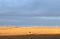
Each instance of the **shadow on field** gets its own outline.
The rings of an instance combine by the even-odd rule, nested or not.
[[[47,34],[41,35],[43,34],[37,35],[32,35],[34,34],[30,35],[22,35],[10,36],[0,36],[0,39],[60,39],[60,34],[56,35],[58,34],[52,35],[53,34],[49,35],[48,34],[46,35]]]

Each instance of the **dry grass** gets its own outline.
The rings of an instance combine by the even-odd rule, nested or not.
[[[21,27],[23,26],[18,27],[20,26],[17,27],[15,26],[0,26],[0,35],[21,35],[34,34],[60,34],[60,27],[58,26],[39,26],[41,27],[37,26],[30,26],[32,27],[25,26]]]

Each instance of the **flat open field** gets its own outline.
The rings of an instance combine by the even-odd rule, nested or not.
[[[2,36],[6,35],[4,36],[9,35],[22,35],[35,34],[60,34],[60,27],[58,26],[30,26],[32,27],[28,26],[17,26],[19,27],[15,26],[0,26],[0,36]]]
[[[52,35],[54,34],[40,34],[36,35],[22,35],[10,36],[0,36],[0,39],[60,39],[60,35],[56,34]]]
[[[58,26],[17,26],[19,27],[15,26],[0,26],[0,39],[60,39],[60,27]]]

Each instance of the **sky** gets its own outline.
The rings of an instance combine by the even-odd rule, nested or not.
[[[2,14],[3,15],[23,15],[28,16],[26,15],[31,16],[60,16],[60,0],[0,0],[0,16]],[[13,14],[11,14],[11,13],[12,13]]]
[[[20,24],[21,25],[22,24],[22,25],[59,25],[60,22],[60,0],[0,0],[0,25],[15,25],[16,24],[16,25],[19,25]],[[42,18],[43,20],[41,21]],[[51,23],[50,21],[52,21]],[[49,24],[47,24],[48,22]],[[12,21],[15,20],[15,21]],[[43,17],[41,18],[41,17]],[[54,18],[52,19],[52,18]],[[19,19],[17,20],[17,19]],[[28,20],[26,21],[26,20]],[[50,20],[48,21],[48,20]],[[8,21],[7,21],[8,20]],[[35,21],[34,21],[35,20]],[[30,22],[31,21],[31,22]],[[47,22],[46,21],[47,21]],[[22,22],[22,23],[21,22]],[[46,23],[45,23],[46,22]]]

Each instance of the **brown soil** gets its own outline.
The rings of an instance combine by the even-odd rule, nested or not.
[[[53,34],[55,35],[51,34],[47,35],[49,34],[43,34],[45,35],[39,34],[41,35],[23,35],[11,36],[0,36],[0,39],[60,39],[60,35],[58,34]]]

